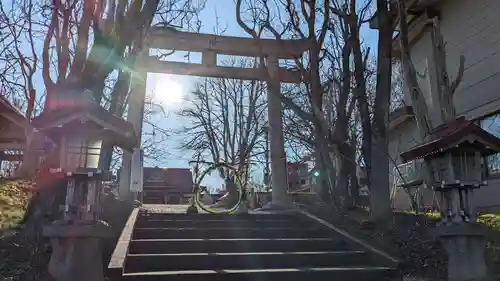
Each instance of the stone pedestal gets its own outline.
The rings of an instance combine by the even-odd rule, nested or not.
[[[241,214],[248,213],[248,210],[247,201],[242,201],[239,205],[237,209],[235,211],[236,214]]]
[[[278,204],[272,201],[267,203],[260,208],[253,210],[252,213],[270,213],[274,214],[281,213],[292,213],[296,211],[296,209],[292,203],[286,204]]]
[[[261,210],[287,210],[293,208],[292,204],[287,202],[275,202],[271,201],[262,206]]]
[[[436,234],[446,250],[448,255],[448,281],[480,281],[487,280],[487,270],[485,258],[486,235],[487,233],[484,227],[475,223],[469,223],[465,224],[455,224],[437,227]]]
[[[50,274],[58,281],[104,281],[103,264],[100,243],[101,238],[112,237],[113,233],[110,226],[103,222],[99,221],[77,224],[71,224],[65,221],[57,221],[43,229],[44,236],[49,237],[53,249],[48,268]]]

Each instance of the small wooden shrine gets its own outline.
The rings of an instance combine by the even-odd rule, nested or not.
[[[426,179],[427,185],[433,188],[439,194],[441,221],[441,226],[437,228],[435,233],[440,239],[448,254],[448,281],[484,280],[487,275],[487,271],[485,259],[486,232],[482,226],[476,223],[477,219],[473,201],[474,191],[487,183],[485,179],[485,172],[484,158],[489,155],[500,152],[500,139],[485,131],[472,121],[468,121],[463,118],[459,118],[454,121],[435,128],[431,134],[424,139],[423,143],[400,155],[404,162],[420,158],[424,158],[426,173],[430,177]]]
[[[474,122],[459,118],[453,122],[437,127],[430,135],[425,138],[423,143],[400,155],[405,162],[423,157],[432,178],[427,179],[428,185],[440,193],[441,212],[443,223],[470,221],[476,220],[472,203],[473,190],[486,184],[484,170],[484,157],[495,153],[500,152],[500,139],[482,129]]]

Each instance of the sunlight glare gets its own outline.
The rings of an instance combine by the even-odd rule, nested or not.
[[[181,83],[177,80],[170,78],[165,78],[163,79],[159,79],[155,81],[154,89],[153,94],[153,100],[162,105],[169,108],[178,108],[182,106],[184,98],[184,89]]]

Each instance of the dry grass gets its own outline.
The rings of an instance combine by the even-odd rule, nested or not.
[[[37,249],[33,241],[25,238],[17,231],[24,216],[28,202],[30,198],[29,183],[21,181],[15,181],[0,179],[0,280],[38,280],[38,273],[35,269],[37,263],[34,259]]]
[[[24,215],[29,198],[29,193],[26,187],[28,183],[21,181],[13,181],[1,179],[0,182],[0,231],[5,231],[17,227]]]
[[[500,214],[482,214],[478,216],[478,222],[486,226],[495,231],[500,232]],[[428,212],[423,214],[429,219],[438,221],[440,218],[440,214],[437,212]],[[408,212],[406,213],[410,214],[414,213]]]

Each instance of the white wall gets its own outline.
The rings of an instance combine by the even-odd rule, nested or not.
[[[459,114],[464,114],[470,118],[476,118],[500,109],[500,25],[499,21],[500,1],[496,0],[480,0],[476,1],[464,0],[445,1],[443,8],[441,27],[446,46],[448,71],[454,78],[458,68],[460,55],[465,55],[465,70],[462,82],[455,96],[455,105]]]
[[[447,66],[451,81],[455,80],[459,64],[460,54],[465,56],[465,69],[462,81],[455,95],[454,101],[458,114],[471,118],[477,118],[496,111],[500,109],[500,26],[498,12],[500,8],[500,0],[480,0],[476,1],[464,0],[449,0],[443,2],[441,9],[441,29],[445,44],[447,55]],[[421,74],[426,74],[425,78],[419,77],[421,87],[431,108],[436,112],[430,114],[434,124],[438,121],[437,111],[439,107],[437,100],[437,85],[435,81],[436,74],[431,49],[430,32],[426,31],[422,38],[412,47],[412,59],[416,69]],[[406,91],[406,100],[409,105],[409,97]]]

